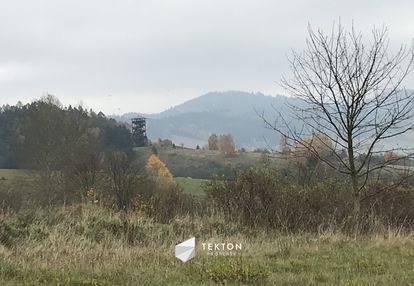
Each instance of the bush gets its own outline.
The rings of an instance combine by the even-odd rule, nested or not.
[[[284,174],[280,171],[267,168],[249,168],[251,169],[237,171],[233,180],[216,180],[207,184],[205,188],[209,201],[213,208],[224,213],[228,219],[242,223],[249,226],[257,226],[274,228],[289,231],[319,231],[329,229],[352,230],[351,216],[352,212],[352,190],[345,181],[337,180],[323,180],[311,185],[302,186],[294,183]],[[366,191],[361,202],[361,218],[360,225],[362,232],[375,231],[377,227],[390,226],[400,228],[413,229],[414,223],[414,192],[410,186],[398,188],[388,188],[384,182],[366,186]]]
[[[2,211],[6,211],[11,209],[15,210],[19,210],[22,206],[24,201],[25,201],[25,197],[22,191],[21,190],[22,188],[16,184],[4,185],[0,185],[0,207]]]
[[[149,181],[151,191],[150,197],[144,200],[145,203],[144,210],[149,216],[154,218],[157,222],[168,223],[172,221],[176,216],[193,215],[196,211],[196,203],[190,195],[184,193],[181,187],[174,183],[166,184],[162,184],[156,181]]]

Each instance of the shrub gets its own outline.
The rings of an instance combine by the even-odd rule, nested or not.
[[[0,206],[3,212],[11,209],[15,210],[19,210],[22,206],[25,199],[24,192],[21,191],[22,187],[16,184],[10,184],[10,186],[0,184]]]
[[[294,183],[283,172],[268,168],[249,168],[251,169],[237,171],[233,180],[214,180],[207,184],[205,188],[209,201],[213,208],[219,210],[229,219],[251,226],[271,227],[288,231],[320,231],[330,229],[352,230],[352,225],[350,217],[352,213],[352,192],[347,182],[339,180],[322,180],[311,185],[302,186]],[[366,232],[373,231],[378,227],[389,226],[400,228],[412,229],[414,225],[414,192],[410,186],[391,188],[384,183],[378,183],[374,185],[368,185],[361,203],[361,217],[360,226],[361,230]]]
[[[152,191],[151,195],[146,204],[144,210],[149,216],[154,218],[158,222],[164,223],[168,223],[172,220],[179,215],[192,215],[195,211],[195,202],[190,195],[184,193],[181,187],[174,183],[166,184],[162,184],[158,181],[149,181],[150,187]]]

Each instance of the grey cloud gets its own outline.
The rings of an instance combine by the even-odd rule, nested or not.
[[[355,27],[367,35],[373,26],[388,25],[393,48],[402,43],[410,44],[414,36],[414,21],[411,14],[414,9],[414,2],[409,0],[385,1],[332,1],[328,0],[302,1],[231,0],[227,1],[212,0],[198,1],[185,0],[111,1],[79,1],[36,1],[2,0],[0,7],[0,104],[14,103],[18,100],[29,101],[47,92],[55,94],[66,104],[75,104],[81,100],[90,107],[107,113],[135,111],[144,112],[156,112],[211,90],[231,90],[261,91],[272,95],[283,92],[276,83],[282,74],[289,74],[289,69],[286,57],[292,47],[299,51],[303,48],[308,22],[329,32],[333,22],[340,18],[343,24],[349,27],[354,20]],[[414,80],[412,76],[405,84],[414,87]]]

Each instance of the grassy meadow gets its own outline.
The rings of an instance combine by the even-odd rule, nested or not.
[[[0,273],[1,285],[215,285],[219,284],[236,285],[412,285],[414,281],[414,245],[413,234],[389,230],[377,235],[353,237],[331,232],[312,234],[303,233],[291,234],[248,228],[227,222],[220,217],[208,217],[193,219],[189,217],[177,218],[169,224],[159,224],[136,213],[124,217],[119,213],[115,213],[111,210],[87,204],[47,210],[34,210],[17,214],[6,214],[1,216],[0,236],[2,243],[0,247]],[[236,241],[243,244],[243,249],[237,256],[229,257],[208,256],[201,250],[200,243],[207,240],[220,241]],[[192,236],[197,237],[197,256],[184,264],[174,257],[174,245]],[[125,219],[129,225],[125,229]]]
[[[202,179],[213,179],[218,176],[229,176],[233,175],[235,169],[242,169],[261,164],[265,161],[269,161],[272,166],[279,167],[283,166],[287,162],[278,156],[273,154],[264,154],[257,152],[238,152],[237,156],[225,157],[218,151],[210,150],[201,150],[182,148],[177,147],[176,149],[170,148],[161,148],[157,149],[159,158],[164,162],[175,176],[180,177],[188,177]],[[151,150],[147,147],[140,147],[134,149],[138,157],[145,157]]]
[[[203,190],[203,184],[204,184],[210,180],[201,179],[197,179],[181,177],[176,177],[175,176],[174,181],[183,188],[183,191],[195,197],[196,198],[203,199],[207,196]]]
[[[0,169],[0,187],[3,187],[13,189],[17,189],[25,191],[30,191],[31,186],[30,182],[32,173],[28,171],[24,170],[14,169]],[[206,195],[202,188],[203,184],[209,181],[205,179],[196,179],[188,177],[175,177],[174,180],[178,185],[182,187],[184,192],[189,194],[197,198],[203,199]]]
[[[414,232],[391,228],[380,228],[375,232],[356,236],[325,228],[318,232],[295,231],[291,232],[257,226],[253,227],[229,221],[219,213],[196,216],[177,216],[168,224],[160,223],[138,211],[126,213],[89,202],[48,208],[23,209],[19,211],[3,211],[0,215],[0,285],[414,285]],[[170,169],[184,171],[193,169],[195,175],[210,172],[217,176],[230,165],[245,166],[259,164],[263,158],[259,153],[243,153],[234,158],[222,160],[219,153],[202,150],[159,150],[159,155]],[[0,188],[30,193],[32,172],[21,170],[11,170],[1,169],[0,174]],[[203,187],[210,180],[177,175],[174,180],[184,192],[201,201],[207,199]],[[211,256],[202,250],[201,243],[206,241],[243,243],[243,249],[234,256]],[[196,257],[184,264],[173,256],[175,245],[193,236],[197,239]],[[150,149],[143,148],[135,150],[139,157],[145,157]],[[271,158],[272,163],[280,164],[279,158]]]

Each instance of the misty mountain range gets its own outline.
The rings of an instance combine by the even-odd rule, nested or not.
[[[147,117],[147,135],[150,140],[164,139],[169,138],[177,145],[183,144],[187,147],[193,148],[205,145],[210,134],[215,133],[231,133],[237,147],[254,148],[269,147],[278,148],[280,137],[276,132],[267,128],[259,115],[263,113],[268,120],[272,121],[277,117],[274,108],[280,111],[285,118],[289,117],[290,111],[286,104],[298,104],[297,99],[284,96],[271,96],[260,93],[251,93],[240,91],[229,91],[225,92],[211,92],[156,114],[127,113],[120,116],[111,116],[117,120],[129,123],[131,118],[141,115]],[[399,142],[411,143],[414,134],[406,134],[399,138]],[[291,122],[295,125],[300,123]]]
[[[190,100],[157,114],[140,114],[147,118],[147,132],[150,140],[156,140],[159,138],[168,138],[178,145],[183,143],[185,146],[195,148],[196,145],[202,146],[205,145],[210,134],[215,133],[231,133],[238,148],[252,148],[265,147],[269,144],[276,146],[279,141],[279,136],[273,131],[266,128],[264,123],[259,114],[264,112],[270,119],[275,116],[275,112],[272,106],[277,108],[282,107],[289,101],[294,100],[284,96],[270,96],[259,93],[251,93],[239,91],[229,91],[225,92],[212,92]],[[129,113],[119,116],[111,116],[115,119],[129,123],[131,118],[140,115],[139,113]]]

